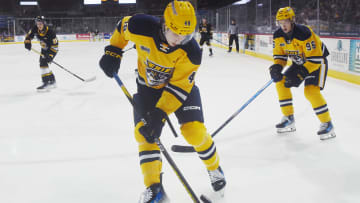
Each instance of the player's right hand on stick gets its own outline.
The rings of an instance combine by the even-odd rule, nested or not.
[[[105,52],[101,59],[100,60],[99,64],[102,69],[107,76],[111,78],[112,78],[114,73],[118,73],[123,52],[122,49],[119,48],[111,45],[109,45],[105,47]]]
[[[32,40],[26,39],[24,42],[25,48],[30,51],[32,46],[31,41]]]
[[[281,65],[277,64],[272,64],[274,65],[270,66],[270,69],[269,67],[271,78],[272,78],[274,82],[278,82],[282,80],[283,76],[282,72],[281,74],[283,67]]]
[[[147,141],[149,143],[154,143],[155,138],[159,138],[161,134],[163,126],[164,126],[166,119],[165,119],[167,115],[165,112],[158,108],[154,108],[154,109],[145,113],[144,118],[145,122],[144,126],[140,127],[139,131],[144,137]]]

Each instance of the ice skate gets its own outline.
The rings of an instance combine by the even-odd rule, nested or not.
[[[225,177],[223,172],[220,166],[216,169],[216,170],[208,171],[209,177],[210,175],[211,184],[213,188],[214,191],[219,193],[223,198],[225,190],[224,192],[226,182]]]
[[[276,125],[277,131],[277,133],[281,133],[292,132],[296,131],[295,124],[294,116],[292,115],[288,116],[283,116],[283,117],[280,123]]]
[[[318,136],[319,134],[320,140],[325,140],[333,138],[337,137],[336,136],[336,134],[335,134],[333,125],[331,121],[328,122],[324,123],[322,123],[320,124],[320,128],[318,132],[317,131]]]
[[[52,89],[56,88],[56,82],[54,81],[48,81],[50,82],[46,82],[41,85],[42,86],[37,87],[37,91],[40,92],[47,92],[51,90]]]
[[[161,183],[157,183],[150,186],[142,193],[140,198],[139,203],[168,203],[170,202],[164,191],[163,187],[162,187]]]

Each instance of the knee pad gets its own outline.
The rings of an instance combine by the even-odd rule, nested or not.
[[[189,122],[182,125],[181,128],[181,132],[187,142],[192,145],[196,147],[197,146],[199,146],[207,140],[205,139],[209,136],[206,131],[205,125],[203,123],[196,121],[192,121],[194,122]]]
[[[310,101],[314,98],[319,96],[320,94],[320,87],[313,85],[307,85],[309,86],[305,86],[304,90],[304,94],[306,98]]]

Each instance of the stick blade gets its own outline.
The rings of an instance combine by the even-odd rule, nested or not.
[[[85,79],[84,82],[91,82],[95,80],[96,80],[96,76],[94,76],[88,79]]]
[[[173,152],[186,153],[190,153],[195,152],[195,149],[191,146],[174,145],[173,145],[171,148],[171,149]]]
[[[201,195],[200,198],[201,199],[203,203],[212,203],[212,201],[210,199],[203,195]]]

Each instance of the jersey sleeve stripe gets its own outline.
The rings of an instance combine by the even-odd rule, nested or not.
[[[146,83],[144,79],[139,75],[137,75],[137,82],[142,85],[146,86]]]
[[[180,88],[173,85],[169,83],[165,86],[165,90],[169,92],[175,96],[182,103],[186,100],[189,94],[185,91]]]
[[[323,62],[321,60],[315,59],[309,59],[306,61],[317,64],[321,64]]]
[[[324,57],[322,56],[312,56],[310,57],[306,57],[306,59],[318,59],[323,60]]]
[[[287,60],[288,56],[286,55],[274,55],[273,58],[276,59]]]
[[[187,98],[183,96],[185,95],[179,96],[178,92],[175,91],[177,90],[170,89],[172,88],[165,87],[164,91],[166,91],[173,95],[182,103],[184,103],[186,99]]]
[[[307,57],[306,60],[312,63],[319,64],[321,64],[323,62],[324,58],[323,56],[313,56],[311,57]]]

